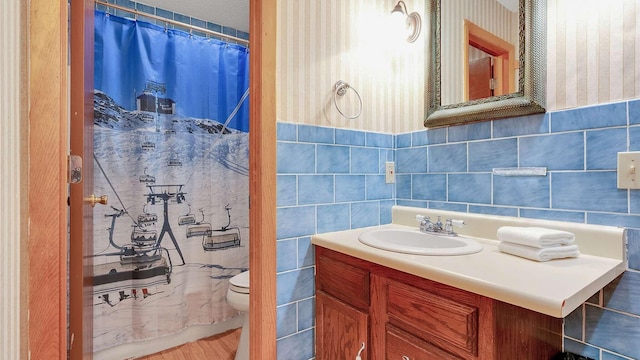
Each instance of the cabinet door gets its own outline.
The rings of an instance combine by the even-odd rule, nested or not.
[[[355,360],[364,342],[365,348],[360,354],[362,360],[368,360],[368,314],[358,310],[347,304],[319,290],[316,295],[316,360],[336,360],[336,359]]]
[[[449,353],[404,332],[388,324],[385,336],[385,358],[392,360],[460,360],[461,358]]]

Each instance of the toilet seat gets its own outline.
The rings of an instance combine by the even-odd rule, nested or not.
[[[249,360],[249,318],[248,314],[249,308],[249,271],[245,271],[230,278],[228,290],[226,296],[227,303],[234,309],[243,313],[244,319],[237,351],[234,360]]]
[[[229,290],[238,293],[245,294],[249,294],[250,289],[249,286],[249,271],[245,271],[232,277],[229,281]]]

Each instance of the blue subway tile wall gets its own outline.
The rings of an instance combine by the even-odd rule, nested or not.
[[[590,131],[586,131],[586,156],[588,160],[586,166],[587,170],[614,170],[617,166],[617,153],[626,151],[627,139],[627,128],[615,128],[609,129]]]
[[[550,204],[550,186],[548,177],[521,177],[499,176],[493,176],[493,204],[500,205],[507,205],[525,207],[548,208]]]
[[[627,190],[617,188],[617,173],[614,171],[606,172],[570,172],[553,174],[552,179],[552,195],[554,208],[576,210],[607,211],[626,214],[628,209],[628,194]]]
[[[313,327],[296,333],[290,336],[281,338],[277,341],[277,360],[287,360],[310,359],[314,358],[315,344],[315,332]]]
[[[334,144],[335,142],[335,130],[332,128],[320,127],[308,125],[298,125],[298,142],[304,142],[317,143]]]
[[[628,104],[627,102],[603,105],[560,111],[551,114],[551,132],[557,132],[598,128],[607,128],[617,126],[624,126],[628,124],[627,117],[627,108]]]
[[[467,143],[459,143],[457,144],[437,145],[428,147],[428,168],[429,172],[467,172]]]
[[[419,146],[428,145],[441,144],[446,142],[447,134],[447,129],[443,128],[438,129],[429,129],[411,133],[411,138],[412,146]]]
[[[415,147],[413,148],[400,149],[396,150],[396,174],[419,173],[427,173],[427,160],[428,158],[427,147]]]
[[[522,117],[509,118],[493,122],[493,138],[511,137],[518,136],[549,133],[550,132],[549,123],[549,114],[539,114]]]
[[[372,174],[378,174],[380,170],[379,168],[380,160],[380,149],[376,148],[352,147],[351,150],[351,173]]]
[[[596,347],[603,348],[634,359],[640,358],[640,345],[637,343],[640,338],[640,317],[634,316],[587,304],[585,307],[585,328],[584,341]]]
[[[335,175],[335,202],[344,202],[365,201],[365,175]]]
[[[515,167],[518,165],[517,150],[518,144],[516,138],[509,138],[511,139],[492,140],[469,143],[469,172],[491,172],[493,168],[502,168]]]
[[[628,270],[565,319],[565,350],[597,359],[640,359],[640,306],[637,300],[640,296],[640,190],[617,189],[617,152],[640,150],[640,100],[601,105],[487,122],[477,126],[467,125],[447,128],[441,142],[430,141],[425,130],[396,136],[397,183],[395,202],[400,205],[488,214],[514,216],[623,227],[627,229]],[[502,167],[546,167],[547,176],[498,176],[491,170]],[[487,136],[487,128],[491,128],[491,135]]]
[[[629,124],[633,125],[634,124],[640,124],[640,100],[633,100],[635,101],[630,101],[628,104],[629,120]]]
[[[450,142],[467,141],[472,140],[487,139],[491,137],[491,122],[479,122],[470,124],[453,127],[449,129],[448,134],[448,141]]]
[[[627,229],[627,237],[628,245],[627,243],[628,264],[629,268],[634,269],[640,269],[640,230],[634,229]]]
[[[312,174],[316,172],[316,150],[317,146],[314,144],[290,143],[284,142],[278,142],[277,147],[277,155],[278,159],[277,166],[277,170],[278,174],[297,173],[305,173]]]
[[[317,233],[323,233],[350,229],[350,204],[346,203],[336,204],[321,205],[317,207]]]
[[[314,234],[391,223],[391,208],[395,203],[395,184],[386,184],[384,174],[386,161],[395,161],[394,135],[305,125],[277,123],[277,272],[278,359],[304,360],[314,357],[313,337],[315,324],[314,272],[315,258],[310,236]],[[426,148],[422,150],[423,169],[426,173]]]
[[[580,132],[549,135],[544,135],[519,138],[519,165],[525,167],[532,167],[545,166],[550,170],[584,170],[584,134]]]
[[[412,176],[411,183],[412,199],[418,200],[447,201],[446,184],[446,174],[415,174]]]
[[[467,212],[627,227],[628,271],[591,298],[565,319],[564,338],[565,350],[600,360],[631,359],[640,358],[640,343],[633,340],[640,337],[640,307],[636,300],[640,295],[640,191],[616,189],[617,152],[640,150],[640,105],[640,101],[631,101],[453,127],[423,130],[394,136],[370,132],[278,123],[278,158],[277,209],[278,223],[278,358],[303,359],[313,358],[314,309],[313,274],[314,259],[310,236],[317,233],[391,223],[391,206],[399,205]],[[500,176],[493,173],[493,168],[538,166],[547,168],[547,176]],[[386,184],[384,180],[385,161],[396,161],[396,184]]]
[[[348,145],[359,146],[364,146],[366,137],[365,133],[360,131],[349,130],[339,129],[335,129],[335,138],[336,144]]]
[[[488,204],[491,204],[491,174],[486,174],[482,173],[478,174],[448,174],[447,185],[448,201],[453,202],[462,202]]]

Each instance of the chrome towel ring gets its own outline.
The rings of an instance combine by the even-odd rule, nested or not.
[[[341,115],[349,119],[354,119],[360,116],[362,112],[363,103],[359,93],[352,87],[347,83],[341,80],[340,80],[335,83],[334,88],[334,94],[333,98],[335,107]],[[339,96],[341,97],[345,95],[349,89],[353,90],[357,97],[359,102],[359,109],[355,115],[346,115],[340,108],[337,102],[337,97]]]

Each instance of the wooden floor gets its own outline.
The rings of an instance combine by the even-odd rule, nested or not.
[[[233,330],[207,338],[201,339],[197,341],[185,344],[154,354],[139,358],[141,360],[185,360],[204,359],[227,360],[233,360],[236,352],[241,332],[241,328]]]

